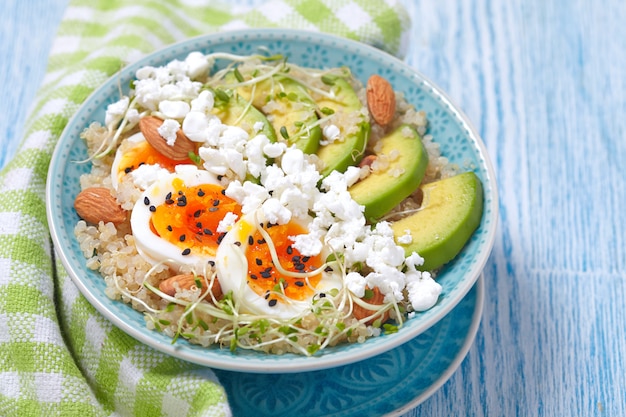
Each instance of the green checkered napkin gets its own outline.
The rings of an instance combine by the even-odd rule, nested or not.
[[[124,65],[162,46],[205,33],[245,27],[291,27],[329,32],[366,42],[401,56],[409,23],[403,8],[394,0],[278,0],[263,2],[254,10],[219,7],[200,0],[75,0],[70,2],[51,51],[47,72],[26,128],[26,134],[17,155],[0,173],[0,416],[64,416],[121,415],[174,416],[195,415],[218,416],[231,415],[226,395],[211,370],[166,356],[125,335],[99,314],[80,294],[59,263],[55,263],[46,217],[45,194],[46,173],[55,144],[68,120],[90,93]]]

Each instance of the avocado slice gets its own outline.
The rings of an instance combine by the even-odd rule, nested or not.
[[[333,123],[333,119],[345,117],[356,119],[354,123],[349,124],[355,127],[347,132],[343,126],[340,132],[343,139],[323,146],[317,151],[317,155],[324,164],[321,173],[324,178],[335,170],[343,173],[349,166],[358,164],[362,158],[369,137],[370,127],[363,114],[358,113],[363,109],[363,105],[349,82],[343,78],[337,77],[332,88],[335,98],[325,97],[317,100],[317,105],[323,114],[326,108],[332,110],[331,123]],[[336,123],[337,126],[344,125],[344,123]]]
[[[242,128],[252,136],[262,132],[272,143],[277,141],[276,133],[268,120],[263,113],[262,113],[243,98],[229,90],[221,90],[215,90],[215,103],[212,111],[225,125],[237,126]],[[261,130],[257,132],[253,127],[257,122],[261,122],[263,126]]]
[[[408,244],[400,244],[405,250],[407,257],[416,251],[424,260],[424,264],[420,266],[420,270],[431,270],[439,268],[457,256],[479,225],[482,217],[483,209],[483,192],[482,183],[475,173],[470,171],[421,186],[423,194],[422,206],[418,212],[391,224],[396,240],[409,230],[412,237],[412,242]]]
[[[380,140],[379,149],[376,155],[379,160],[386,158],[390,159],[389,167],[385,171],[373,172],[367,177],[350,187],[349,191],[353,199],[358,203],[365,206],[365,217],[370,221],[374,221],[387,213],[417,189],[421,182],[428,164],[428,155],[419,135],[414,128],[408,125],[402,125]],[[395,171],[399,175],[394,175]]]
[[[316,154],[322,135],[322,130],[318,123],[318,118],[316,114],[316,105],[305,86],[294,80],[278,74],[271,78],[258,82],[254,87],[254,95],[253,97],[253,86],[247,85],[241,85],[236,88],[238,94],[265,114],[276,132],[290,145],[295,144],[297,148],[308,154]],[[225,81],[232,83],[238,83],[233,71],[225,77]]]

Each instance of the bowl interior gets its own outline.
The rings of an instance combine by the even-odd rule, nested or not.
[[[379,354],[411,339],[426,330],[444,316],[465,296],[477,279],[491,251],[495,232],[497,213],[496,187],[492,168],[482,142],[462,113],[454,106],[443,92],[420,74],[397,59],[373,47],[328,35],[302,31],[274,30],[249,30],[207,35],[176,44],[154,53],[123,69],[91,95],[68,124],[53,155],[49,171],[47,190],[48,218],[56,251],[73,281],[94,307],[124,331],[142,342],[171,355],[193,362],[221,369],[250,372],[298,372],[339,366]],[[105,284],[98,272],[87,269],[73,231],[78,218],[73,207],[74,198],[80,190],[79,177],[90,170],[90,164],[75,163],[87,157],[86,148],[79,135],[93,120],[103,121],[107,105],[119,100],[119,88],[127,86],[138,68],[147,65],[160,66],[174,59],[183,59],[190,52],[198,50],[207,53],[219,51],[243,55],[258,53],[260,48],[286,55],[289,61],[304,66],[320,68],[346,66],[364,83],[371,74],[377,73],[388,79],[417,109],[426,111],[429,122],[429,132],[440,145],[442,154],[465,170],[473,170],[482,181],[484,188],[484,212],[481,224],[459,256],[444,268],[438,278],[443,288],[442,296],[435,307],[412,318],[396,333],[368,339],[365,343],[345,345],[325,349],[312,357],[293,355],[270,355],[249,351],[232,352],[217,347],[205,348],[179,340],[173,346],[169,337],[146,328],[142,314],[123,303],[111,300],[104,295]],[[217,60],[216,66],[224,65]]]

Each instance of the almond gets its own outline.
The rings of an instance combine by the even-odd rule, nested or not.
[[[375,122],[382,126],[386,126],[392,121],[395,114],[396,105],[395,94],[391,84],[384,78],[378,75],[372,75],[368,80],[366,88],[366,96],[369,110]]]
[[[125,221],[127,216],[126,210],[122,209],[116,199],[111,193],[109,189],[104,187],[91,187],[85,189],[78,194],[74,202],[74,208],[79,216],[88,223],[97,224],[101,221],[107,222],[111,222],[117,225]]]
[[[366,166],[371,167],[372,164],[376,161],[377,157],[378,156],[371,154],[373,155],[368,155],[363,158],[359,163],[358,166],[361,168]]]
[[[171,147],[158,131],[158,129],[164,121],[154,116],[147,116],[139,120],[139,127],[146,140],[157,152],[170,159],[178,161],[189,159],[189,152],[196,152],[196,144],[192,141],[179,129],[176,133],[176,140]]]
[[[181,274],[179,275],[175,275],[160,282],[159,289],[166,294],[171,296],[175,296],[177,289],[177,287],[182,290],[188,290],[193,287],[197,287],[197,281],[203,286],[208,284],[202,276],[196,276],[193,274]],[[216,278],[210,291],[216,299],[220,299],[223,294],[218,280]],[[210,299],[209,294],[204,299]],[[201,288],[202,292],[204,292],[206,288]]]
[[[385,311],[382,316],[376,313],[376,310],[371,310],[364,307],[354,302],[353,310],[353,314],[356,319],[361,320],[376,314],[376,315],[369,319],[366,324],[370,325],[380,318],[382,324],[389,319],[389,311]],[[374,287],[373,291],[372,289],[373,294],[369,299],[362,298],[362,300],[369,304],[376,305],[382,305],[385,296],[383,295],[378,287]]]

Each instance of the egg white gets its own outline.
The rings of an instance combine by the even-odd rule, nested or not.
[[[130,221],[132,232],[138,252],[147,261],[153,265],[162,262],[174,268],[184,265],[189,265],[201,271],[208,261],[214,260],[212,257],[200,256],[193,253],[186,255],[182,255],[182,249],[178,246],[159,236],[153,232],[150,226],[151,216],[150,205],[162,205],[168,193],[174,193],[173,180],[180,179],[188,187],[206,184],[220,184],[215,175],[207,171],[198,169],[195,165],[178,165],[175,172],[157,181],[145,190],[134,206],[131,215]],[[143,202],[145,197],[152,203],[148,206]]]
[[[263,222],[261,211],[246,214],[234,224],[232,228],[224,238],[218,248],[216,255],[216,263],[217,275],[224,294],[232,290],[235,298],[240,304],[239,312],[273,317],[283,319],[289,319],[301,316],[307,311],[311,309],[313,298],[315,294],[303,300],[284,299],[280,298],[274,306],[270,306],[267,299],[257,293],[247,284],[248,274],[248,264],[245,253],[248,247],[248,237],[255,232],[254,226],[257,222]],[[333,289],[341,289],[343,280],[340,272],[322,272],[322,276],[315,289],[316,294],[327,292]],[[312,218],[307,217],[303,220],[292,219],[306,230]],[[324,260],[329,253],[324,250],[321,255]]]
[[[123,153],[120,146],[117,151],[113,162],[111,168],[111,180],[113,188],[117,191],[119,182],[122,176],[120,174],[120,164],[123,159]],[[127,138],[126,141],[135,145],[146,141],[145,138],[141,132],[139,132]]]

